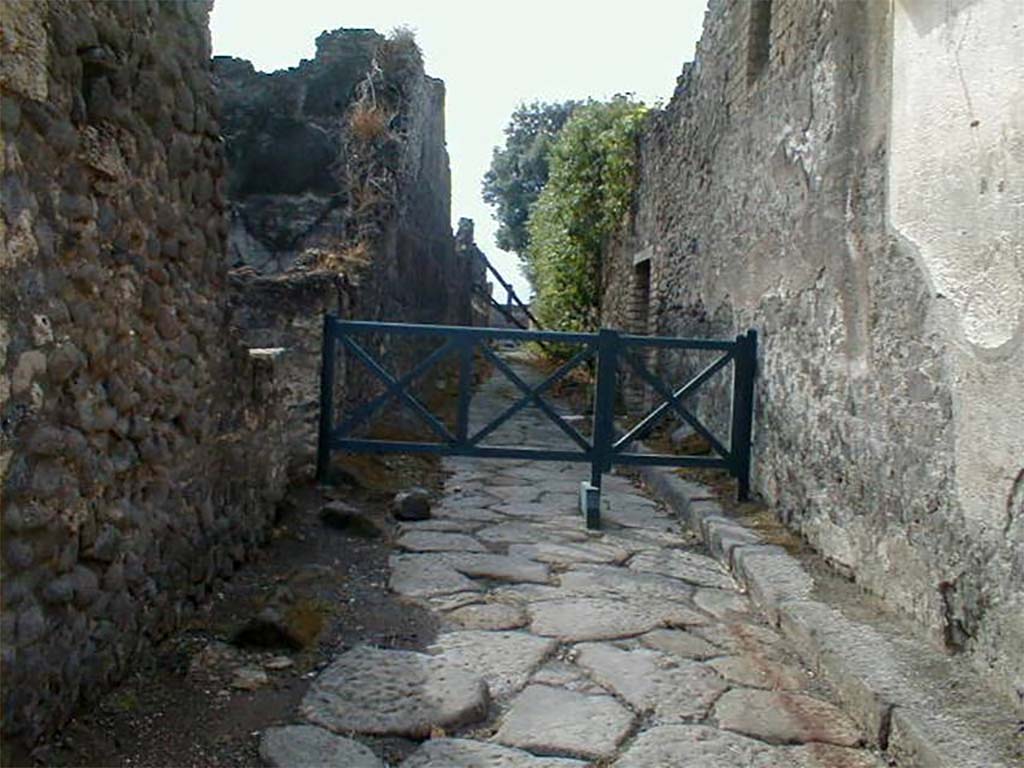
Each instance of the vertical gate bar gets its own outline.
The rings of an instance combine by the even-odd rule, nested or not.
[[[613,418],[619,336],[614,330],[602,328],[598,334],[598,351],[597,382],[594,406],[591,486],[595,491],[595,502],[587,505],[587,527],[595,529],[600,527],[600,497],[603,474],[610,469],[610,461],[614,436],[614,425]]]
[[[325,313],[323,321],[319,427],[317,454],[316,479],[321,483],[327,483],[330,456],[330,441],[333,428],[333,403],[336,349],[335,334],[330,315]]]
[[[754,392],[757,352],[757,334],[755,330],[749,330],[746,334],[737,335],[736,342],[732,418],[730,445],[730,457],[733,467],[733,472],[737,479],[737,497],[739,501],[749,500],[750,490],[751,443]]]
[[[464,447],[468,440],[469,422],[469,413],[472,394],[473,352],[476,341],[475,337],[467,334],[459,338],[459,390],[458,413],[456,429],[457,444]]]

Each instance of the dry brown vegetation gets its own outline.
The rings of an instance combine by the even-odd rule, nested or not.
[[[361,100],[354,107],[349,116],[349,125],[352,135],[357,139],[365,143],[371,143],[387,133],[393,115],[378,105]]]

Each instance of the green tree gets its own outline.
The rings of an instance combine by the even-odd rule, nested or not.
[[[505,146],[494,148],[491,166],[483,179],[483,199],[496,209],[495,217],[499,224],[497,243],[500,248],[525,256],[528,244],[527,223],[530,209],[548,180],[548,152],[556,136],[580,102],[568,101],[560,103],[535,102],[519,106],[513,113],[505,130]]]
[[[591,103],[578,108],[560,132],[549,153],[550,176],[532,209],[528,224],[529,245],[527,259],[537,294],[536,314],[545,327],[563,330],[593,330],[598,324],[601,293],[601,254],[609,237],[621,227],[632,206],[636,182],[637,138],[646,111],[645,107],[626,96],[618,96],[606,103]]]

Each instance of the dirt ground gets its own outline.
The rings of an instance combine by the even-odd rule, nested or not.
[[[387,593],[387,560],[391,550],[391,524],[387,506],[395,491],[416,484],[437,491],[442,479],[438,461],[418,457],[364,457],[347,460],[336,475],[358,483],[321,489],[311,484],[291,490],[271,543],[256,559],[239,570],[185,628],[162,643],[150,657],[138,661],[136,672],[65,726],[52,742],[30,754],[7,753],[3,765],[176,767],[221,768],[259,765],[258,733],[269,726],[296,722],[298,705],[316,672],[343,650],[362,643],[394,648],[421,649],[431,642],[437,630],[431,615]],[[231,644],[237,633],[268,604],[282,604],[298,632],[313,639],[304,649],[241,647]],[[375,525],[344,531],[323,523],[319,514],[324,502],[342,498],[384,529],[375,539]],[[267,681],[247,690],[237,687],[239,669],[267,675]],[[397,759],[415,746],[393,739],[383,746]]]

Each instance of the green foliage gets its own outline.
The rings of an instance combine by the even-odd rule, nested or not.
[[[571,114],[581,103],[574,101],[553,104],[537,102],[521,106],[513,113],[505,130],[505,147],[494,149],[491,166],[483,180],[483,200],[496,208],[495,217],[499,223],[497,242],[500,248],[518,253],[521,257],[525,255],[528,243],[527,222],[530,209],[548,180],[548,153],[555,138]]]
[[[601,290],[601,252],[608,238],[618,230],[631,209],[636,181],[636,140],[647,110],[643,105],[618,95],[608,103],[590,103],[577,109],[558,135],[549,155],[550,175],[531,212],[528,224],[529,245],[527,259],[537,293],[535,311],[544,327],[561,330],[592,330],[598,325]]]

